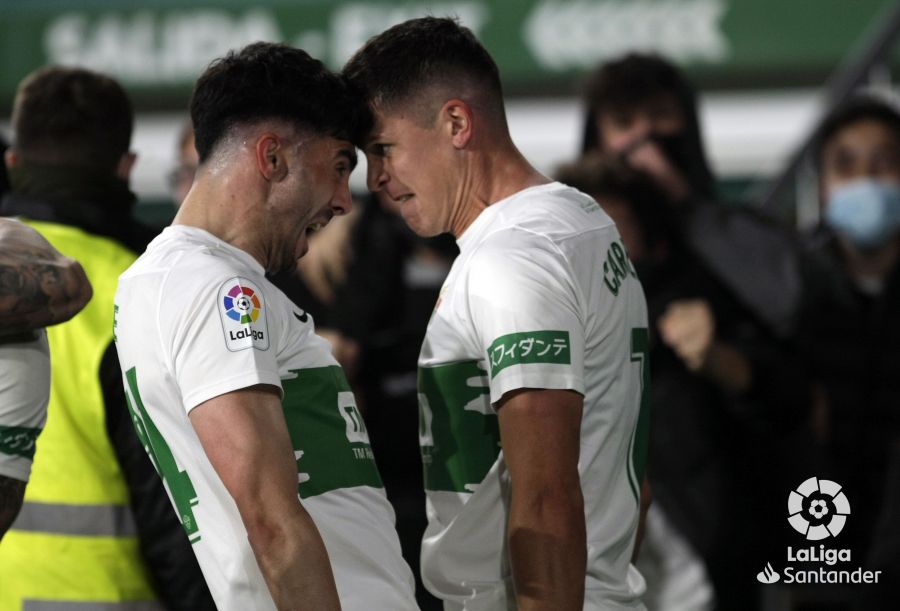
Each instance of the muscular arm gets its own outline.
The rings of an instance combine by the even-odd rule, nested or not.
[[[506,394],[498,405],[499,424],[504,456],[512,483],[512,493],[507,536],[518,607],[519,611],[580,611],[583,607],[586,566],[586,542],[584,508],[578,469],[582,396],[572,391],[523,389]]]
[[[21,508],[23,500],[26,482],[13,478],[11,478],[0,475],[0,540],[12,524]]]
[[[91,298],[92,290],[83,269],[77,261],[63,256],[35,231],[26,225],[9,219],[0,219],[0,336],[18,333],[66,321],[82,309]]]
[[[314,523],[299,501],[296,464],[277,390],[270,386],[260,385],[215,397],[191,410],[190,419],[213,466],[236,503],[248,533],[249,541],[277,608],[281,610],[300,611],[306,610],[327,611],[340,609],[336,588],[325,546]]]

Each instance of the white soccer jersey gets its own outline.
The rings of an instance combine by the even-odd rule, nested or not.
[[[264,277],[264,269],[252,256],[195,227],[175,226],[166,229],[121,277],[116,298],[115,335],[129,403],[137,430],[162,476],[220,611],[275,610],[273,603],[250,546],[236,505],[211,465],[187,415],[198,404],[225,393],[262,383],[282,388],[284,412],[297,462],[299,496],[323,537],[344,611],[391,611],[416,609],[411,571],[402,559],[391,506],[385,495],[368,440],[366,429],[342,370],[332,356],[328,342],[314,334],[313,320]]]
[[[643,579],[630,563],[639,511],[639,495],[646,452],[647,416],[642,394],[647,378],[647,314],[643,292],[612,221],[591,198],[558,182],[524,190],[485,209],[458,240],[460,249],[428,327],[419,362],[420,435],[427,495],[428,524],[422,547],[423,582],[452,609],[496,611],[514,607],[509,562],[505,555],[505,531],[510,482],[503,458],[496,414],[492,406],[507,392],[519,388],[571,389],[584,395],[579,468],[586,514],[587,550],[585,610],[642,609]]]
[[[0,344],[0,475],[25,481],[29,479],[35,448],[36,439],[45,425],[50,391],[50,355],[46,332],[42,329],[34,333],[33,340]]]

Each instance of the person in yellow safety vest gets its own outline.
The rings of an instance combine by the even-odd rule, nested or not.
[[[51,67],[32,73],[20,84],[14,103],[12,122],[16,140],[5,154],[12,190],[0,204],[0,215],[17,216],[36,229],[62,253],[81,262],[95,293],[87,307],[70,321],[47,330],[53,362],[48,420],[37,444],[31,477],[21,511],[0,545],[0,611],[34,611],[54,609],[202,610],[215,608],[179,520],[170,507],[167,493],[130,423],[113,338],[113,299],[118,277],[143,250],[153,233],[131,220],[134,197],[127,182],[136,157],[129,149],[134,117],[130,101],[120,85],[108,77],[82,69]]]

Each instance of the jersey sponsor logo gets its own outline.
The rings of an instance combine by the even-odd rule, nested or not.
[[[298,494],[304,499],[334,490],[360,486],[383,487],[369,442],[367,428],[342,369],[338,366],[290,370],[288,377],[282,378],[284,392],[283,407],[285,419],[294,450],[298,474]]]
[[[36,448],[36,440],[41,432],[42,428],[17,426],[8,426],[0,425],[0,454],[22,457],[32,461]]]
[[[301,314],[297,314],[296,312],[293,312],[294,317],[299,321],[302,323],[307,323],[309,318],[308,314],[305,310],[301,310]]]
[[[493,466],[500,451],[500,440],[498,418],[491,406],[487,366],[483,361],[463,361],[430,367],[420,367],[418,371],[419,439],[423,464],[425,488],[430,491],[449,491],[461,493],[473,493]]]
[[[491,366],[491,379],[508,366],[517,365],[542,363],[549,364],[571,364],[569,331],[553,330],[515,333],[504,335],[494,340],[487,352]]]
[[[231,351],[238,351],[251,348],[267,350],[269,346],[269,341],[264,299],[260,289],[252,282],[243,278],[233,278],[223,284],[218,294],[219,309],[226,346]]]

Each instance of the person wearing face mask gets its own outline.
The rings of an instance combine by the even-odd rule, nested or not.
[[[854,558],[866,558],[867,568],[886,571],[879,584],[861,589],[862,608],[883,609],[895,604],[900,576],[900,534],[896,525],[900,494],[900,334],[900,148],[900,110],[892,103],[870,95],[852,100],[829,115],[818,130],[816,156],[821,198],[821,224],[806,238],[805,295],[797,338],[815,381],[816,436],[827,462],[818,477],[830,477],[844,486],[854,514],[841,536],[843,546],[852,547]]]

